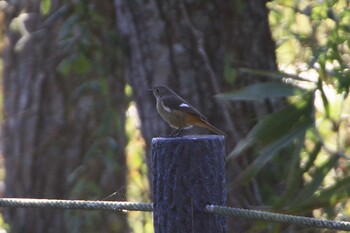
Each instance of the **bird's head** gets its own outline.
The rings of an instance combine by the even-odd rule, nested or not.
[[[169,94],[171,94],[171,90],[167,87],[163,85],[158,85],[148,90],[151,91],[153,93],[156,98]]]

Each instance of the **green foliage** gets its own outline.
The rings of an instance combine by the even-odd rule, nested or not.
[[[294,0],[287,1],[277,0],[269,3],[271,29],[276,41],[279,72],[243,70],[259,76],[269,76],[280,81],[255,84],[233,92],[219,95],[219,97],[234,101],[259,101],[269,98],[286,98],[288,104],[284,109],[261,118],[258,123],[230,154],[231,159],[238,157],[242,151],[249,149],[256,152],[256,156],[236,180],[245,185],[254,178],[269,164],[276,166],[282,166],[277,162],[280,157],[291,162],[282,168],[286,177],[274,177],[279,182],[283,182],[285,187],[281,193],[277,193],[271,190],[266,193],[265,201],[270,202],[273,209],[296,214],[305,214],[316,213],[325,217],[334,218],[344,212],[349,212],[350,206],[348,201],[350,196],[349,174],[350,170],[349,162],[350,156],[350,99],[349,95],[350,77],[350,2],[343,0],[308,1]],[[278,224],[273,226],[274,232],[280,232],[282,228]],[[268,223],[259,224],[259,229],[267,229]],[[286,158],[285,151],[293,152]]]
[[[119,37],[114,27],[115,23],[111,13],[115,12],[110,8],[108,13],[105,8],[113,4],[104,2],[79,0],[66,6],[68,11],[59,19],[63,19],[57,37],[57,42],[62,48],[63,58],[57,66],[57,70],[65,79],[65,86],[72,92],[70,101],[81,104],[89,104],[91,108],[87,113],[86,123],[94,125],[86,135],[82,135],[83,153],[82,164],[69,175],[69,182],[71,186],[70,198],[82,199],[102,199],[114,192],[123,196],[122,200],[125,200],[125,185],[127,172],[124,148],[126,144],[125,127],[125,110],[128,104],[124,91],[124,82],[123,77],[116,77],[122,64],[123,52]],[[120,223],[124,219],[115,220],[113,224],[102,217],[101,213],[84,213],[72,211],[67,213],[67,223],[72,232],[96,232],[105,229],[116,231],[110,228],[126,227]],[[105,182],[114,180],[108,186]],[[106,222],[101,228],[101,222]]]
[[[250,132],[247,137],[238,144],[235,149],[230,155],[236,156],[240,154],[240,152],[250,146],[259,146],[260,150],[259,156],[242,172],[238,178],[239,181],[245,183],[253,178],[262,168],[270,160],[283,148],[293,143],[295,140],[303,138],[306,131],[312,124],[312,116],[310,113],[310,105],[309,107],[310,101],[306,104],[299,106],[291,105],[280,111],[267,116],[258,123]]]
[[[61,62],[58,67],[58,71],[64,75],[71,74],[75,74],[79,75],[86,74],[92,70],[100,76],[105,76],[114,73],[117,68],[117,64],[121,63],[123,51],[121,46],[121,42],[117,33],[113,26],[114,24],[113,19],[107,17],[109,15],[102,15],[94,6],[94,4],[89,4],[82,0],[73,6],[73,11],[66,19],[59,32],[58,38],[62,44],[67,56]]]
[[[91,61],[83,54],[75,54],[68,57],[60,62],[58,69],[59,70],[61,74],[66,75],[73,73],[80,75],[86,74],[92,67]]]
[[[50,12],[51,8],[52,0],[41,0],[40,3],[40,8],[41,12],[43,15],[47,15]]]
[[[226,82],[232,84],[235,82],[236,76],[236,70],[233,66],[234,62],[234,55],[231,53],[229,53],[225,56],[224,61],[224,77]]]
[[[116,128],[116,120],[118,117],[114,104],[111,100],[116,98],[113,88],[118,85],[111,85],[110,82],[117,83],[112,81],[111,77],[115,76],[118,66],[122,63],[120,54],[118,52],[121,48],[117,33],[114,29],[112,19],[98,12],[94,4],[82,0],[71,6],[72,10],[65,20],[59,32],[58,39],[61,44],[66,55],[61,61],[57,68],[58,72],[65,76],[69,75],[79,80],[85,80],[75,87],[74,93],[74,97],[78,99],[88,95],[94,95],[96,97],[96,107],[104,107],[103,119],[100,130],[100,135],[111,135]]]

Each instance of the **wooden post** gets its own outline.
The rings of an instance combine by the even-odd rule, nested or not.
[[[152,185],[154,209],[153,216],[155,233],[221,233],[226,233],[226,217],[204,212],[205,204],[226,205],[227,195],[225,177],[225,140],[223,136],[209,135],[204,136],[193,136],[158,138],[154,138],[152,142],[152,174],[153,176]]]

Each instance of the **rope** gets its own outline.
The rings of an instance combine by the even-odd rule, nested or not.
[[[16,198],[0,198],[0,207],[39,208],[64,209],[76,209],[99,210],[119,210],[142,211],[152,211],[153,209],[152,204],[145,203],[129,202],[100,201],[94,201],[72,200],[45,199],[38,199]]]
[[[69,200],[45,199],[11,198],[0,198],[0,207],[21,208],[40,208],[63,209],[74,209],[97,210],[118,210],[141,211],[153,211],[153,204],[148,203],[130,202],[99,201]],[[205,211],[209,213],[252,219],[300,225],[310,227],[323,228],[341,230],[350,231],[350,222],[326,220],[317,219],[308,217],[295,216],[261,211],[245,209],[224,207],[225,206],[210,205],[206,205]]]
[[[239,217],[251,219],[255,219],[285,223],[293,224],[311,227],[332,229],[350,231],[350,222],[339,221],[325,220],[318,219],[307,217],[295,216],[261,211],[245,209],[236,208],[232,208],[214,205],[206,205],[206,211],[210,213]]]

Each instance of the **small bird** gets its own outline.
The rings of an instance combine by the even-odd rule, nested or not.
[[[158,111],[161,116],[171,127],[177,129],[169,135],[171,136],[177,136],[181,133],[183,129],[191,128],[193,126],[201,127],[202,128],[206,128],[215,133],[222,135],[226,135],[226,134],[209,123],[205,117],[197,110],[186,101],[168,87],[163,85],[159,85],[150,89],[153,93],[157,100],[156,107]]]

